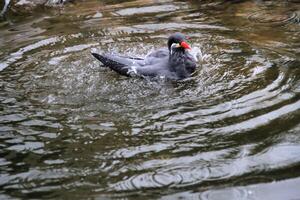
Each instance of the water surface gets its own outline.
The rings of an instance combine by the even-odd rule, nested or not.
[[[89,0],[84,2],[71,3],[57,8],[37,8],[31,13],[17,15],[8,12],[0,24],[0,199],[62,198],[136,199],[140,196],[149,199],[296,199],[300,197],[300,79],[300,4],[295,1],[278,2],[242,1],[236,3],[217,1],[127,1],[122,2]],[[199,68],[192,79],[176,83],[164,81],[152,81],[123,77],[103,67],[89,54],[92,49],[102,52],[120,52],[130,55],[146,55],[149,51],[165,46],[167,37],[177,30],[189,36],[192,46],[201,48],[206,58],[199,62]]]

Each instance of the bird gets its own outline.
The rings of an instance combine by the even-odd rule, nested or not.
[[[105,66],[118,73],[125,76],[132,77],[136,76],[146,78],[146,77],[155,78],[153,77],[163,78],[171,80],[182,80],[191,77],[195,71],[197,67],[197,63],[195,58],[189,52],[191,49],[190,45],[186,42],[186,37],[182,33],[176,32],[169,36],[167,44],[167,48],[162,48],[150,53],[143,58],[120,55],[108,53],[104,54],[100,54],[92,52],[92,55],[97,59]]]

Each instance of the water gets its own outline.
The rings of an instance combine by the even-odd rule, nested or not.
[[[136,199],[140,196],[149,199],[296,199],[300,197],[300,59],[300,4],[295,1],[278,2],[266,1],[242,1],[238,2],[206,1],[126,1],[122,2],[89,0],[84,2],[79,1],[55,8],[36,8],[33,13],[16,15],[8,12],[0,24],[0,186],[0,199],[61,198]],[[193,78],[182,82],[152,81],[123,77],[101,66],[89,53],[93,49],[102,52],[121,52],[131,55],[143,56],[152,50],[166,45],[166,38],[175,31],[183,32],[190,37],[189,43],[194,47],[200,47],[206,58],[199,61],[199,68]]]

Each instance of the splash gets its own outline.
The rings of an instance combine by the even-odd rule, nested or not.
[[[198,61],[202,62],[206,60],[208,57],[208,55],[203,53],[201,49],[198,47],[194,47],[190,50],[188,50],[188,53],[193,56],[194,59],[198,62]]]

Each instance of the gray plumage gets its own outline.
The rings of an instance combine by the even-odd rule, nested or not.
[[[122,75],[129,76],[152,77],[162,77],[168,79],[175,80],[179,80],[187,78],[195,71],[196,67],[196,62],[192,55],[189,54],[187,49],[190,48],[185,41],[185,37],[180,33],[175,33],[169,37],[168,42],[168,49],[160,49],[147,55],[145,58],[138,58],[119,55],[109,54],[103,54],[91,53],[95,57],[106,66],[113,70]]]

